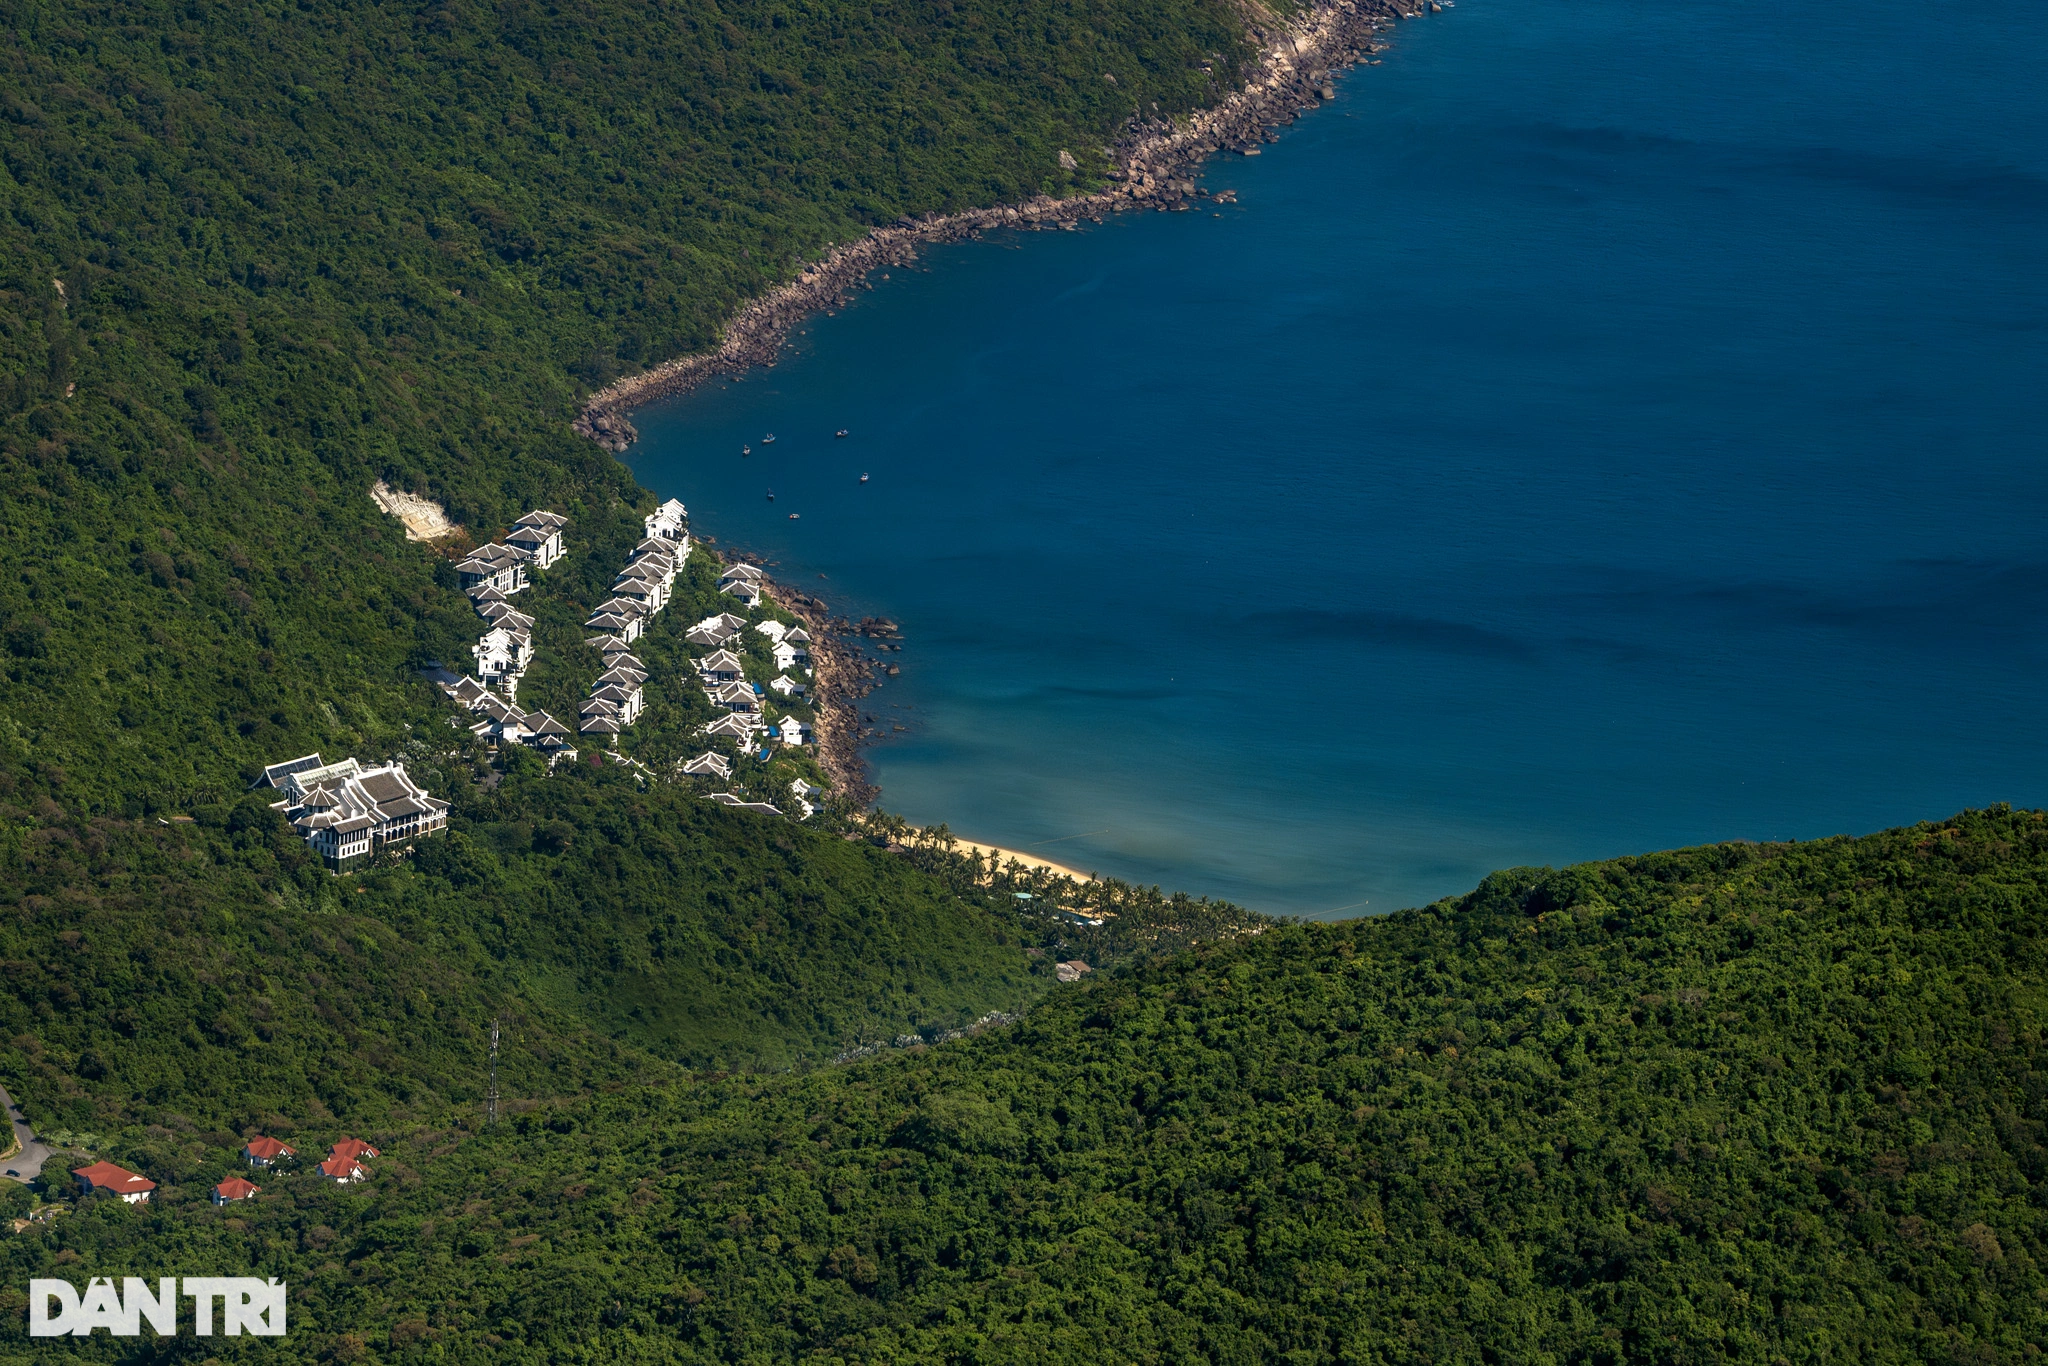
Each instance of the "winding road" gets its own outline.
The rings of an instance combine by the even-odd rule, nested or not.
[[[19,1151],[12,1158],[0,1159],[0,1176],[26,1184],[38,1178],[44,1164],[56,1151],[37,1138],[20,1109],[4,1086],[0,1086],[0,1102],[4,1102]]]

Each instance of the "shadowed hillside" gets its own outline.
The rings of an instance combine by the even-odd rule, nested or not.
[[[2038,1351],[2043,1325],[2043,914],[2048,905],[2048,818],[1999,810],[1862,839],[1711,847],[1565,869],[1502,872],[1466,897],[1375,921],[1283,927],[1056,992],[1019,1027],[786,1082],[621,1089],[516,1115],[490,1135],[393,1126],[389,1170],[366,1189],[335,1191],[293,1175],[225,1218],[183,1187],[141,1213],[109,1201],[9,1247],[12,1286],[72,1251],[71,1274],[153,1267],[168,1239],[293,1281],[295,1334],[276,1351],[382,1360],[854,1360],[1748,1361],[2026,1362]]]

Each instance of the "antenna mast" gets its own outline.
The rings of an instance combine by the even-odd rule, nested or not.
[[[500,1028],[499,1021],[494,1017],[490,1035],[490,1064],[489,1087],[487,1097],[487,1127],[495,1128],[498,1116],[499,1095],[498,1082],[498,1067]]]

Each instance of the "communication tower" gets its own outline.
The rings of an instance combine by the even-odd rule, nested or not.
[[[499,1021],[494,1017],[490,1033],[489,1084],[487,1099],[487,1127],[494,1128],[497,1122],[499,1101],[498,1068],[500,1029]]]

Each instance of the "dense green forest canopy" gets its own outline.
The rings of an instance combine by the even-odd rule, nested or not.
[[[0,667],[0,1000],[8,1081],[38,1123],[113,1141],[151,1127],[173,1136],[311,1118],[471,1112],[481,1091],[481,1030],[494,1015],[524,1021],[508,1064],[522,1094],[564,1094],[645,1068],[802,1066],[878,1036],[949,1028],[1032,999],[1049,978],[1021,949],[1049,936],[967,881],[859,845],[705,809],[700,790],[579,767],[544,780],[529,756],[481,753],[420,669],[466,659],[478,628],[448,560],[534,506],[568,514],[571,557],[525,597],[542,653],[522,701],[571,708],[599,665],[576,627],[635,541],[653,497],[568,424],[583,394],[620,372],[705,345],[738,302],[877,221],[1093,183],[1123,122],[1209,99],[1243,56],[1239,16],[1211,0],[936,3],[180,3],[12,5],[0,57]],[[453,834],[402,866],[337,883],[244,790],[263,764],[311,751],[404,761],[454,807]],[[710,711],[684,665],[678,620],[722,602],[699,554],[647,655],[649,713],[623,749],[671,766]],[[440,547],[415,543],[368,498],[377,479],[440,500],[464,534]]]
[[[1568,869],[1502,872],[1466,897],[1375,921],[1272,928],[1055,992],[1020,1026],[788,1080],[615,1085],[582,1099],[521,1108],[493,1132],[395,1121],[374,1133],[388,1154],[371,1186],[337,1191],[301,1174],[273,1175],[256,1201],[215,1211],[189,1179],[143,1210],[104,1200],[5,1246],[8,1288],[35,1274],[145,1273],[216,1261],[290,1279],[295,1327],[284,1343],[247,1344],[274,1358],[381,1361],[704,1361],[2029,1362],[2048,1331],[2043,936],[2048,905],[2048,817],[1998,810],[1862,839],[1696,849]],[[98,1360],[126,1352],[104,1337],[55,1349]],[[228,1153],[197,1145],[199,1181],[227,1168]]]
[[[571,695],[575,621],[636,537],[651,495],[567,425],[581,396],[618,373],[707,344],[736,303],[877,221],[1093,183],[1119,126],[1209,100],[1243,63],[1242,15],[1212,0],[929,0],[925,3],[225,4],[15,4],[0,55],[0,681],[0,1073],[42,1129],[163,1183],[148,1207],[92,1198],[0,1244],[0,1350],[18,1359],[433,1361],[1083,1360],[1621,1362],[2032,1361],[2044,1337],[2042,965],[2048,821],[2002,809],[1860,840],[1722,847],[1495,877],[1466,898],[1368,923],[1281,927],[1205,901],[986,874],[927,840],[905,850],[724,810],[619,765],[556,772],[469,743],[418,669],[454,658],[477,629],[440,549],[413,543],[366,496],[377,479],[439,499],[475,543],[535,505],[569,514],[575,553],[530,599],[567,674],[536,673],[539,693]],[[25,1340],[19,1291],[29,1277],[249,1271],[291,1282],[293,1334],[283,1341]],[[330,876],[246,785],[262,763],[311,750],[405,760],[454,803],[450,834],[356,877]],[[250,1131],[288,1136],[304,1157],[233,1208],[205,1202]],[[330,1188],[307,1169],[345,1131],[385,1149],[364,1187]],[[1030,1006],[1022,1023],[820,1069],[819,1061]],[[480,1124],[491,1021],[503,1023],[503,1123]],[[695,717],[657,689],[652,756]],[[1051,985],[1055,952],[1105,969],[1076,986]],[[0,1205],[19,1213],[38,1197],[0,1182]]]
[[[461,602],[431,591],[431,558],[366,501],[375,478],[436,497],[480,541],[534,505],[566,511],[589,547],[631,544],[628,510],[646,497],[611,458],[567,430],[579,396],[623,370],[706,346],[735,305],[834,244],[899,215],[1088,185],[1106,167],[1100,149],[1132,115],[1185,109],[1215,94],[1243,57],[1240,19],[1220,0],[985,0],[972,4],[726,3],[178,3],[13,5],[0,61],[0,434],[10,572],[0,577],[0,759],[68,802],[137,815],[231,789],[282,751],[388,745],[435,703],[406,668],[445,649],[463,617]]]
[[[1041,990],[1019,948],[1021,930],[876,849],[713,807],[683,789],[639,785],[617,767],[600,773],[513,778],[464,801],[458,828],[405,863],[341,880],[330,875],[259,798],[210,814],[204,827],[42,826],[1,843],[16,881],[0,894],[1,1060],[42,1126],[108,1134],[176,1119],[229,1133],[322,1112],[364,1123],[394,1109],[422,1115],[479,1098],[489,1021],[536,1018],[506,1079],[517,1095],[571,1092],[629,1066],[616,1043],[686,1066],[784,1067],[830,1056],[857,1038],[963,1026],[995,1004],[1015,1009]]]

